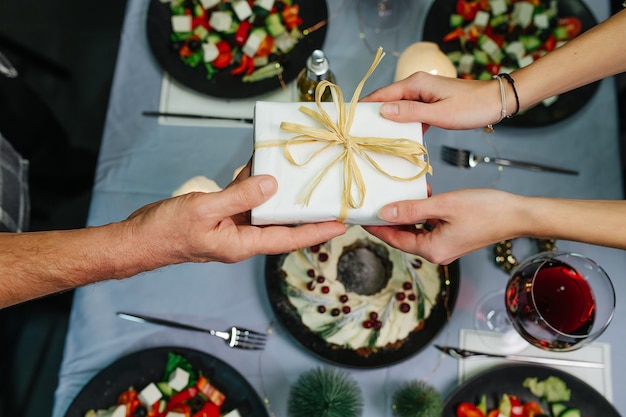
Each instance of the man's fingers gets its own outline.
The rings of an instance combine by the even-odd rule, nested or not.
[[[260,175],[238,180],[221,192],[212,194],[216,200],[216,204],[221,210],[220,217],[228,217],[248,211],[258,206],[275,194],[278,186],[277,181],[272,177],[268,175]]]

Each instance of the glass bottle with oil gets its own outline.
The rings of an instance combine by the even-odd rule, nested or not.
[[[334,74],[331,72],[328,60],[322,50],[315,50],[307,60],[306,66],[299,74],[297,78],[298,101],[315,101],[315,93],[317,85],[323,80],[327,80],[334,83],[335,79]],[[331,101],[330,89],[326,89],[322,97],[322,101]]]

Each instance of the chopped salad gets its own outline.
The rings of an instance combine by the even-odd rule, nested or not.
[[[456,417],[582,417],[581,411],[577,408],[568,405],[571,393],[564,381],[554,375],[540,381],[536,378],[526,378],[523,382],[523,387],[527,388],[536,396],[548,404],[546,409],[537,401],[528,401],[524,402],[516,395],[509,393],[505,393],[501,395],[496,408],[487,408],[487,395],[483,394],[477,404],[470,402],[461,402],[456,409]]]
[[[557,0],[457,0],[455,12],[451,14],[449,20],[450,30],[441,41],[447,43],[458,41],[459,48],[448,53],[449,59],[455,64],[459,78],[487,80],[500,73],[508,73],[526,66],[580,34],[582,30],[582,23],[577,17],[560,15]],[[555,97],[545,100],[544,105],[551,105],[557,98]]]
[[[245,82],[252,82],[282,74],[281,57],[289,53],[303,36],[300,26],[302,22],[298,5],[289,0],[169,0],[171,13],[171,48],[185,64],[191,67],[203,66],[206,70],[207,79],[211,79],[218,71],[229,70],[231,75],[239,77]]]
[[[93,409],[86,412],[85,417],[241,417],[237,409],[229,410],[222,409],[227,397],[219,390],[199,371],[194,370],[186,358],[170,351],[163,378],[159,381],[154,381],[142,387],[130,387],[119,395],[117,403],[106,409]]]

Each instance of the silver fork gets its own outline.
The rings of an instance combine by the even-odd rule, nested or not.
[[[263,350],[267,339],[267,334],[262,333],[247,329],[233,326],[224,331],[219,331],[198,327],[193,325],[176,322],[160,318],[121,312],[116,312],[117,316],[127,320],[143,323],[149,323],[182,329],[207,333],[224,340],[229,347],[234,348],[252,350]]]
[[[441,147],[441,159],[445,162],[449,164],[464,168],[474,168],[480,163],[492,163],[500,165],[523,168],[535,171],[543,171],[574,175],[578,175],[577,171],[534,163],[511,160],[502,158],[493,158],[486,156],[479,156],[468,150],[449,147],[445,145]]]

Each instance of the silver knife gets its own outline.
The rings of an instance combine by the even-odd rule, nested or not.
[[[253,124],[253,119],[251,118],[228,117],[216,116],[202,115],[196,114],[176,113],[172,113],[153,111],[143,111],[143,116],[156,117],[168,117],[185,118],[198,119],[221,120],[225,120],[234,121],[246,124]]]
[[[494,354],[490,353],[473,351],[469,350],[446,346],[435,345],[436,348],[454,358],[459,359],[501,358],[513,361],[540,364],[568,366],[592,368],[605,368],[605,363],[552,358],[536,357],[522,355],[506,354]]]

